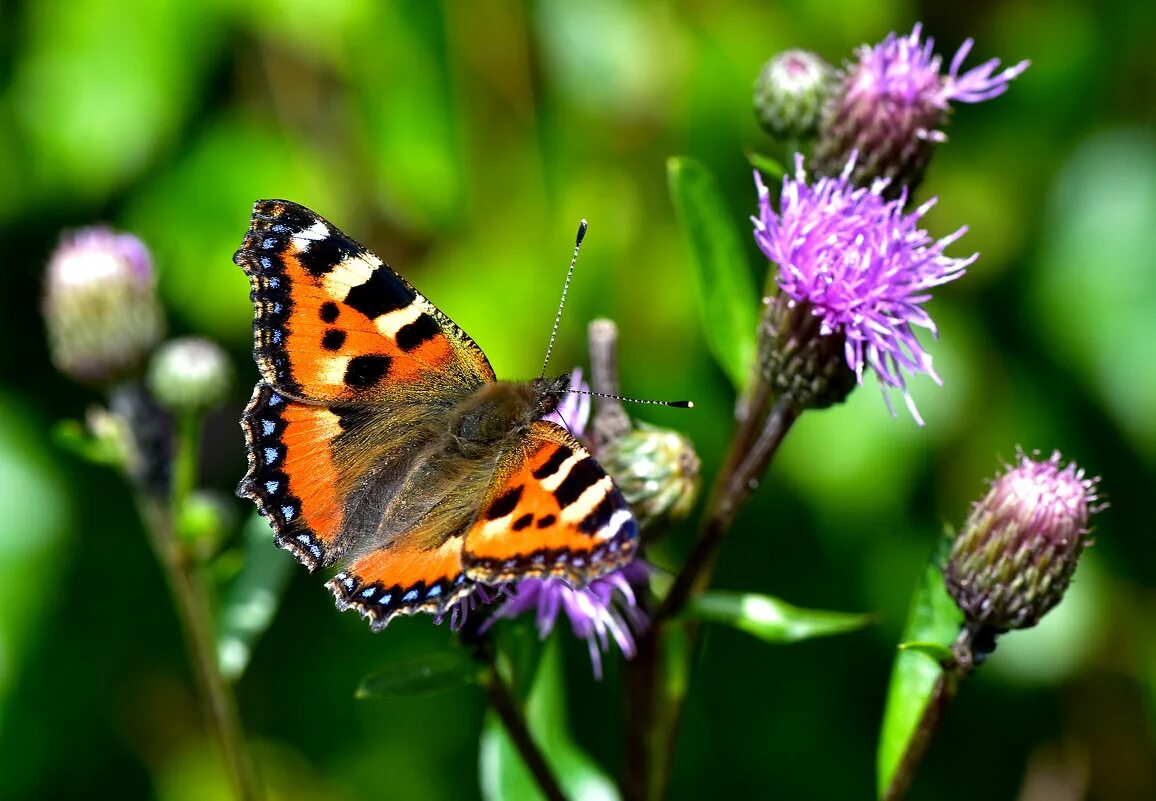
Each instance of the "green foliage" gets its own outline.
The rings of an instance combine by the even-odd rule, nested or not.
[[[356,691],[356,697],[363,699],[386,698],[440,693],[478,682],[484,668],[464,648],[458,646],[405,660],[394,660],[387,666],[363,679]]]
[[[596,762],[575,743],[570,732],[566,707],[567,696],[560,650],[556,636],[547,641],[532,689],[525,702],[524,712],[528,728],[569,798],[596,801],[613,801],[619,797],[617,787]],[[485,801],[534,801],[543,798],[534,779],[494,714],[489,712],[483,727],[480,746],[480,778],[482,795]]]
[[[759,296],[752,278],[753,274],[725,199],[715,178],[704,165],[691,158],[670,158],[666,164],[671,198],[689,248],[696,278],[701,323],[708,343],[716,360],[738,391],[746,385],[755,357]]]
[[[900,760],[912,739],[936,683],[942,672],[940,665],[959,632],[963,616],[948,594],[943,579],[941,567],[946,551],[946,540],[943,547],[938,548],[924,569],[918,582],[902,637],[902,644],[894,659],[877,754],[877,791],[881,799],[890,784]]]
[[[701,620],[728,625],[748,633],[768,643],[785,644],[854,631],[870,624],[873,619],[870,615],[798,608],[778,598],[762,594],[709,591],[693,599],[688,609],[688,614]]]
[[[291,556],[286,552],[274,547],[272,531],[264,518],[253,514],[244,528],[244,559],[241,570],[232,583],[218,614],[220,628],[217,639],[218,658],[222,673],[228,681],[236,681],[242,675],[249,663],[255,643],[272,622],[289,579],[296,566]]]

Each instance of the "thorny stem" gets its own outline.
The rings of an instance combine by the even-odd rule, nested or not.
[[[247,753],[233,694],[220,671],[211,619],[211,604],[196,563],[180,540],[176,525],[177,516],[195,481],[199,422],[193,417],[180,421],[174,465],[172,492],[167,499],[138,488],[138,505],[153,548],[161,565],[172,595],[209,724],[221,750],[237,798],[243,801],[255,801],[261,797],[255,773]]]
[[[952,648],[955,658],[953,663],[943,665],[914,733],[907,746],[883,797],[883,801],[902,801],[907,795],[919,767],[927,753],[945,712],[956,693],[961,680],[967,676],[984,656],[984,652],[994,648],[994,632],[982,629],[975,630],[965,625]]]
[[[503,678],[497,664],[492,645],[483,641],[477,648],[477,655],[486,665],[483,681],[489,701],[511,740],[534,777],[543,795],[550,801],[568,801],[551,768],[529,730],[521,708],[512,690]]]

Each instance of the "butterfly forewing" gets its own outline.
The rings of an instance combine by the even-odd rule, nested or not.
[[[413,393],[468,391],[495,377],[482,351],[461,329],[372,253],[308,209],[288,201],[268,200],[255,203],[250,229],[234,259],[250,277],[254,309],[255,358],[266,382],[289,396],[305,400],[346,403],[390,400]]]

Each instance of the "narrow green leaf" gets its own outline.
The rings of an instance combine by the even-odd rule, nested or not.
[[[776,179],[781,179],[785,174],[785,168],[776,160],[757,152],[751,151],[746,151],[746,156],[750,164],[766,176]]]
[[[255,643],[268,627],[275,616],[283,591],[294,568],[294,563],[289,554],[274,546],[272,532],[266,520],[254,514],[244,529],[244,562],[240,572],[232,584],[220,612],[220,628],[217,641],[218,657],[222,673],[228,681],[236,681],[247,667]]]
[[[483,667],[465,649],[456,647],[448,650],[435,652],[415,658],[392,663],[386,668],[367,677],[362,681],[355,694],[357,698],[388,698],[439,693],[478,682]]]
[[[91,463],[110,466],[123,466],[125,460],[123,443],[110,430],[99,436],[93,434],[78,420],[62,420],[53,425],[52,432],[53,439],[58,446]]]
[[[570,738],[565,704],[566,697],[561,655],[555,637],[546,643],[533,686],[524,708],[528,727],[568,798],[598,801],[616,801],[619,797],[616,785],[593,759]],[[543,798],[534,779],[496,716],[491,711],[486,717],[480,743],[481,791],[484,801],[536,801]]]
[[[667,163],[668,181],[674,209],[686,236],[694,264],[701,317],[707,341],[716,360],[739,391],[746,384],[756,353],[756,332],[758,320],[759,296],[738,230],[715,178],[704,165],[690,158],[670,158]]]
[[[954,654],[951,648],[947,646],[932,642],[905,642],[899,644],[898,649],[902,652],[908,651],[922,653],[926,655],[938,664],[942,665],[946,662],[951,662],[954,658]]]
[[[873,617],[868,614],[802,609],[775,597],[759,594],[712,591],[700,595],[691,602],[688,614],[701,620],[729,625],[770,643],[783,644],[848,632],[864,627],[873,621]]]
[[[962,621],[962,615],[946,591],[940,566],[946,553],[947,540],[945,539],[926,567],[918,583],[902,637],[903,647],[897,652],[893,665],[877,756],[877,791],[880,798],[884,795],[909,744],[942,670],[939,664],[942,649],[948,650],[958,634]]]

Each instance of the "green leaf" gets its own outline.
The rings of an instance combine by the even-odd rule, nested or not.
[[[52,437],[56,444],[74,455],[91,463],[100,465],[122,467],[125,462],[124,444],[121,437],[108,430],[100,434],[91,434],[82,422],[75,420],[62,420],[52,426]],[[102,418],[111,418],[101,409]]]
[[[898,648],[901,652],[905,652],[909,651],[924,654],[940,665],[953,661],[955,657],[954,653],[950,647],[933,642],[906,642],[898,644]]]
[[[772,596],[750,593],[711,591],[698,596],[690,604],[688,614],[701,620],[729,625],[770,643],[779,644],[790,643],[857,630],[871,623],[874,617],[866,614],[802,609]]]
[[[241,676],[248,664],[256,642],[268,627],[274,618],[285,587],[294,568],[294,563],[289,554],[274,546],[272,532],[266,520],[254,514],[244,529],[245,562],[232,585],[220,612],[220,628],[217,641],[218,657],[222,673],[227,680],[234,681]]]
[[[388,667],[367,677],[362,681],[355,694],[357,698],[389,698],[440,693],[478,682],[483,669],[476,659],[463,648],[455,647],[448,650],[433,652],[419,657],[391,663]]]
[[[902,637],[903,643],[894,660],[877,755],[877,789],[879,797],[883,797],[910,742],[942,670],[939,664],[940,649],[948,649],[957,636],[962,622],[962,614],[946,591],[941,566],[949,541],[945,539],[926,567],[918,583]]]
[[[753,151],[746,151],[746,155],[748,162],[766,176],[776,179],[781,179],[785,174],[785,168],[777,160]]]
[[[566,695],[559,647],[554,637],[545,646],[533,687],[524,705],[527,726],[568,798],[599,801],[616,801],[619,797],[616,785],[593,759],[583,751],[570,737],[565,706]],[[523,801],[543,798],[534,779],[495,714],[491,711],[486,717],[480,743],[480,778],[482,795],[485,801]]]
[[[708,344],[716,360],[739,391],[746,384],[756,353],[756,331],[758,323],[759,296],[738,230],[715,178],[704,165],[690,158],[670,158],[667,163],[668,181],[674,209],[686,236],[694,264],[702,323]]]

